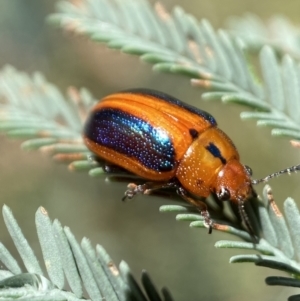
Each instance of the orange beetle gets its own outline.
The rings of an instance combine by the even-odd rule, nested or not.
[[[129,184],[124,198],[131,198],[137,194],[148,194],[153,190],[173,187],[182,198],[199,209],[210,232],[214,224],[211,220],[205,203],[191,196],[208,197],[210,193],[215,193],[220,200],[230,200],[238,205],[241,216],[249,230],[251,229],[244,207],[244,201],[256,195],[251,185],[266,180],[275,175],[271,175],[264,179],[255,181],[251,180],[251,169],[240,163],[238,153],[230,138],[221,130],[217,126],[215,119],[208,113],[184,103],[173,97],[161,92],[145,89],[135,89],[110,95],[101,100],[92,110],[85,124],[83,136],[86,146],[95,154],[107,163],[106,167],[108,171],[110,165],[119,167],[149,181],[143,185]]]

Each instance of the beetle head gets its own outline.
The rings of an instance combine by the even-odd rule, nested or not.
[[[228,162],[223,167],[218,173],[216,182],[215,191],[217,195],[220,200],[229,200],[237,204],[246,200],[254,195],[254,191],[252,187],[251,178],[251,170],[249,167],[242,165],[239,161],[234,159]]]
[[[257,196],[252,186],[251,176],[252,172],[250,168],[241,164],[239,161],[234,159],[228,162],[224,166],[219,172],[217,176],[215,191],[217,195],[220,200],[229,200],[238,205],[239,214],[252,238],[254,238],[255,234],[252,227],[248,216],[245,210],[244,203],[245,201],[254,196]]]

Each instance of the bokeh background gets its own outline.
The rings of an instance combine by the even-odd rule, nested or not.
[[[126,187],[125,183],[108,183],[101,179],[92,179],[86,174],[71,174],[65,166],[58,165],[38,152],[21,152],[19,142],[0,136],[0,173],[1,203],[6,204],[12,209],[31,245],[35,249],[37,256],[41,257],[34,222],[35,212],[39,206],[44,206],[52,218],[58,218],[62,224],[70,227],[79,240],[86,235],[93,244],[101,243],[117,263],[125,259],[138,279],[142,269],[146,269],[151,275],[158,287],[167,286],[174,295],[175,300],[285,300],[294,290],[266,286],[263,281],[266,276],[280,274],[251,264],[229,265],[229,256],[239,253],[232,250],[216,250],[213,243],[221,239],[231,239],[229,235],[214,232],[211,236],[204,230],[189,229],[188,224],[176,222],[173,215],[161,214],[157,211],[160,205],[171,203],[168,199],[140,197],[132,202],[124,204],[120,200]],[[291,147],[286,139],[271,138],[269,129],[257,129],[254,122],[242,122],[239,117],[242,107],[225,105],[219,102],[202,102],[200,91],[191,87],[187,79],[176,75],[153,73],[150,65],[140,62],[138,58],[107,49],[104,45],[90,42],[87,38],[65,33],[46,24],[45,18],[55,10],[55,1],[41,0],[11,0],[1,1],[0,18],[0,67],[10,64],[21,70],[31,73],[37,70],[45,74],[46,78],[64,91],[70,86],[87,87],[97,99],[111,92],[134,87],[146,87],[164,91],[207,111],[215,116],[221,128],[232,138],[239,150],[244,163],[252,167],[255,177],[260,177],[279,169],[299,163],[299,152]],[[252,12],[265,19],[275,14],[283,14],[297,24],[299,20],[300,1],[264,0],[260,1],[244,0],[237,1],[229,0],[161,0],[162,4],[169,9],[178,4],[199,19],[206,18],[217,28],[225,26],[227,18],[233,15],[241,16],[244,12]],[[280,205],[287,195],[299,200],[299,175],[280,177],[272,181],[275,198]],[[1,219],[0,224],[0,240],[16,254],[8,234]]]

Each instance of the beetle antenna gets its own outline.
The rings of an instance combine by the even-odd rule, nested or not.
[[[251,181],[252,184],[255,185],[262,182],[266,182],[270,180],[272,178],[280,176],[280,175],[288,173],[289,174],[299,171],[300,171],[300,164],[298,165],[292,166],[288,168],[284,169],[269,175],[263,178],[254,180]]]

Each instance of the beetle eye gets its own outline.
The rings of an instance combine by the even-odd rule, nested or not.
[[[252,170],[249,166],[245,165],[244,166],[248,175],[251,176],[252,176]]]
[[[230,193],[228,189],[223,187],[222,187],[219,193],[218,194],[218,198],[223,201],[226,201],[230,199]]]

